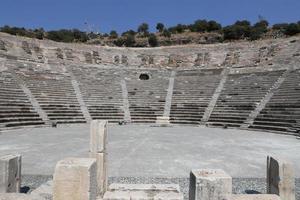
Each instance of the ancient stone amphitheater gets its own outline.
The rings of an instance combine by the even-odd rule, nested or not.
[[[197,45],[151,48],[121,48],[103,47],[80,44],[67,44],[17,37],[0,33],[0,107],[0,130],[33,126],[49,126],[54,123],[85,123],[93,119],[105,119],[111,122],[150,123],[162,123],[194,125],[219,126],[229,128],[258,129],[299,135],[300,129],[300,37],[249,42],[244,42],[208,45]]]

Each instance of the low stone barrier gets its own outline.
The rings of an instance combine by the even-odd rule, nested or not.
[[[6,155],[0,157],[0,193],[17,193],[20,191],[21,181],[21,155]]]

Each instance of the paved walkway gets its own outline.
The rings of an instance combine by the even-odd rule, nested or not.
[[[129,125],[123,126],[113,125],[109,127],[109,143],[108,147],[109,157],[109,175],[116,177],[121,176],[130,177],[188,177],[190,169],[197,168],[222,168],[234,177],[253,177],[257,178],[265,176],[266,157],[270,154],[275,154],[280,155],[293,161],[297,177],[300,177],[300,140],[293,136],[280,135],[276,134],[251,131],[247,131],[230,129],[223,129],[200,127],[153,127],[146,125]],[[82,125],[75,125],[67,127],[49,128],[41,128],[17,130],[0,133],[0,154],[19,153],[23,155],[23,174],[52,174],[57,161],[66,157],[75,156],[87,156],[89,141],[89,126],[86,124]]]

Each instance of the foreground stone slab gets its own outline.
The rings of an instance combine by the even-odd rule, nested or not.
[[[280,197],[278,195],[270,194],[251,194],[249,195],[240,194],[236,195],[232,195],[232,196],[231,200],[280,200]]]
[[[189,198],[189,200],[226,200],[231,198],[232,190],[232,178],[222,170],[220,169],[200,169],[198,170],[192,170],[190,174]]]
[[[283,159],[271,157],[267,156],[267,193],[270,194],[274,194],[279,195],[282,200],[295,200],[295,179],[294,170],[292,165],[290,162]]]
[[[56,166],[53,181],[53,200],[95,200],[97,195],[97,183],[96,178],[97,176],[96,159],[88,158],[68,158],[58,162]]]
[[[174,184],[111,184],[109,187],[109,191],[106,192],[103,198],[105,200],[123,200],[127,199],[134,200],[154,200],[158,199],[177,200],[183,200],[183,195],[180,191],[179,186]]]
[[[88,151],[95,153],[101,153],[105,152],[107,140],[107,129],[108,121],[100,120],[93,120],[91,121],[90,130],[90,150]]]
[[[106,154],[104,153],[96,153],[90,152],[89,155],[90,158],[94,158],[96,159],[97,171],[97,195],[99,196],[103,196],[107,189],[107,184],[108,180],[107,173],[107,168],[106,159],[107,161]]]
[[[135,191],[133,190],[142,191],[169,191],[180,192],[180,188],[179,185],[175,184],[122,184],[114,183],[109,186],[109,191],[117,191],[115,190],[122,191]]]
[[[6,155],[0,157],[0,193],[17,193],[20,191],[21,181],[21,155]]]
[[[53,195],[53,180],[50,180],[48,181],[37,188],[30,193],[32,195],[40,199],[52,199]]]
[[[20,194],[14,193],[0,193],[0,200],[45,200],[42,198],[40,198],[33,195]]]

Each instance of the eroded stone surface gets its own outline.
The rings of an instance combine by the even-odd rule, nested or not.
[[[113,200],[111,199],[118,200],[128,199],[135,200],[151,200],[162,199],[166,200],[170,199],[177,200],[181,200],[183,199],[183,195],[180,191],[179,186],[175,184],[111,184],[109,187],[109,191],[106,192],[103,198],[103,199],[108,200]]]
[[[102,153],[104,152],[106,148],[107,138],[107,126],[108,122],[103,120],[94,120],[91,122],[90,135],[90,152],[97,153]]]
[[[231,200],[280,200],[280,197],[278,195],[266,194],[253,194],[249,195],[239,194],[237,195],[232,195]]]
[[[232,178],[222,170],[220,169],[200,169],[198,170],[193,170],[190,174],[189,198],[191,200],[221,200],[230,199],[232,192]]]
[[[5,193],[16,193],[20,191],[21,181],[21,155],[6,155],[0,157],[0,192]]]
[[[288,161],[280,158],[268,157],[267,160],[267,192],[270,194],[275,194],[279,195],[281,199],[286,200],[295,200],[295,177],[294,170],[292,164]]]
[[[83,199],[88,200],[95,200],[97,195],[96,196],[97,190],[97,182],[96,178],[97,176],[97,172],[96,159],[88,158],[67,158],[57,163],[55,170],[53,182],[54,182],[53,193],[53,200],[79,200]]]

